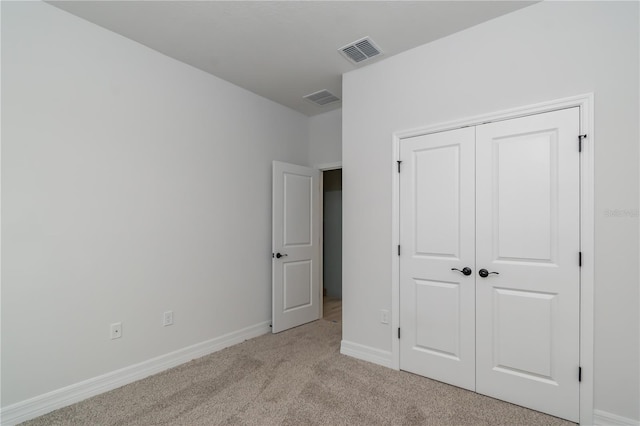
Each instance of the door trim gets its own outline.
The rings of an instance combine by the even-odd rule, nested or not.
[[[594,184],[594,97],[593,92],[581,95],[489,113],[394,133],[392,137],[392,147],[390,169],[392,176],[392,242],[390,249],[392,273],[392,310],[390,336],[392,341],[391,368],[400,370],[399,341],[396,334],[399,326],[400,299],[399,294],[399,280],[400,268],[397,247],[399,243],[399,221],[400,211],[398,161],[402,139],[461,128],[575,107],[579,107],[580,115],[580,133],[589,135],[584,139],[580,163],[580,234],[582,258],[582,266],[580,270],[580,365],[582,369],[582,380],[580,384],[580,424],[593,424],[594,362],[594,232],[595,227]]]
[[[323,292],[324,286],[324,255],[324,218],[323,214],[324,210],[324,181],[323,172],[333,170],[342,169],[342,162],[327,163],[316,165],[312,168],[318,169],[320,174],[319,185],[320,183],[319,204],[319,211],[320,229],[319,236],[320,240],[319,244],[320,254],[320,259],[319,263],[320,267],[320,281],[319,300],[322,301],[320,308],[320,319],[324,318],[324,296]]]

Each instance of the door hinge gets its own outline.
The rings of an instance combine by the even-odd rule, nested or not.
[[[579,142],[579,152],[582,152],[583,139],[585,139],[587,138],[587,134],[583,134],[578,136]]]
[[[402,162],[403,161],[399,160],[397,162],[397,170],[399,174],[401,169],[401,164]]]
[[[397,335],[399,340],[401,335],[400,329],[399,327],[397,330]]]
[[[578,369],[578,378],[579,382],[581,382],[582,376],[582,370],[580,366]]]
[[[582,264],[582,254],[583,253],[579,252],[579,265],[581,268]]]
[[[399,257],[401,253],[401,249],[399,244],[397,247],[397,253]]]

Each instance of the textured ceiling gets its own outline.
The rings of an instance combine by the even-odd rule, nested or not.
[[[319,107],[303,99],[304,95],[325,89],[341,97],[341,75],[347,72],[530,5],[535,2],[514,1],[236,1],[48,1],[55,6],[165,54],[309,116],[339,107],[340,103]],[[336,49],[365,36],[370,36],[385,53],[381,56],[359,65],[352,65]]]

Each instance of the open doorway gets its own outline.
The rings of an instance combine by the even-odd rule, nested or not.
[[[322,171],[322,215],[323,219],[322,262],[323,308],[323,318],[329,321],[340,322],[342,318],[342,168]]]

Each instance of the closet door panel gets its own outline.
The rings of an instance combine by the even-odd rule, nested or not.
[[[476,276],[477,342],[477,388],[478,392],[577,422],[579,410],[579,271],[578,258],[580,249],[578,119],[578,108],[558,111],[477,126],[476,200],[476,268],[488,270],[488,277]]]
[[[400,343],[400,363],[402,369],[472,390],[475,386],[475,301],[474,274],[466,275],[451,268],[473,267],[475,231],[474,182],[475,144],[473,127],[403,140],[401,146],[402,172],[400,176],[401,229],[400,284],[400,324],[402,332]]]

